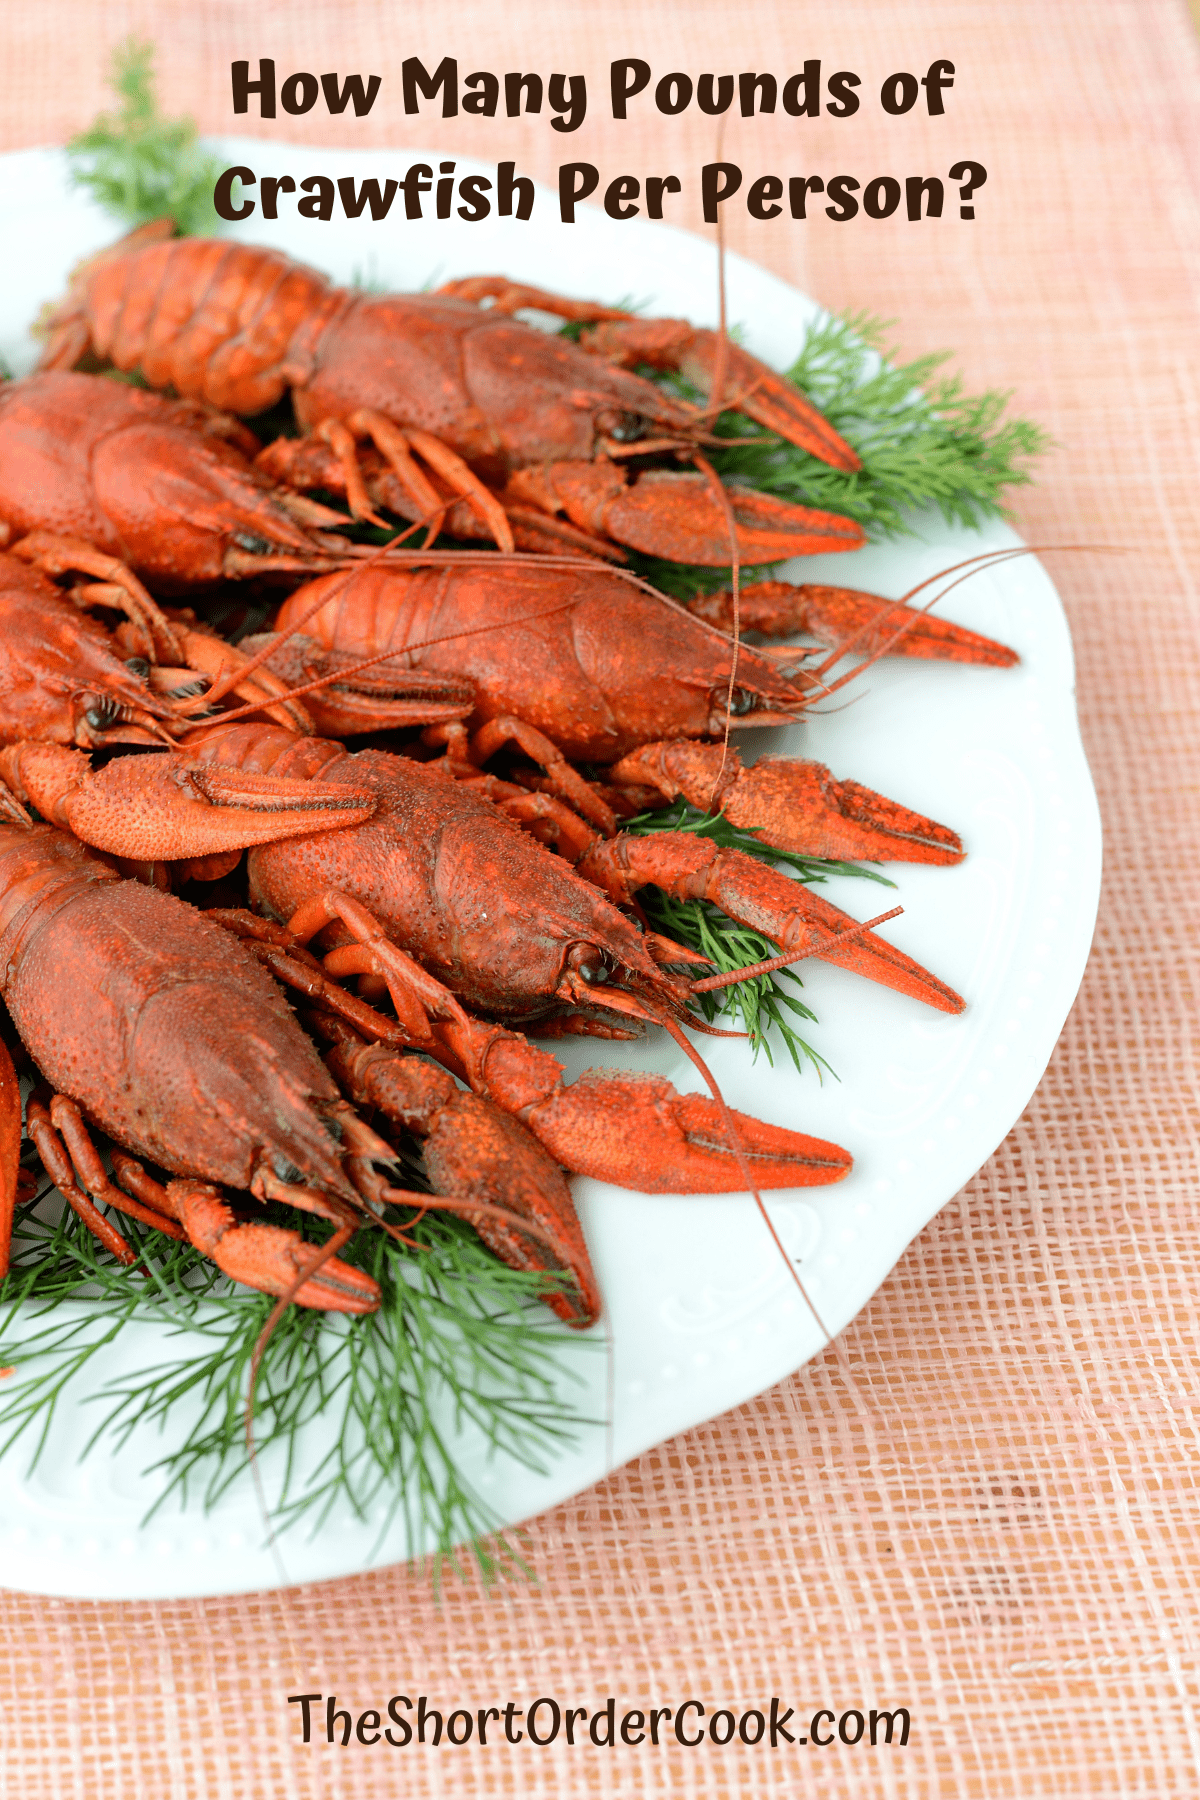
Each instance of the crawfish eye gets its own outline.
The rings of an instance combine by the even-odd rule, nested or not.
[[[83,715],[86,722],[93,730],[105,730],[115,724],[121,716],[121,708],[119,702],[107,695],[88,695]]]
[[[136,656],[126,659],[125,666],[135,677],[144,681],[148,678],[150,671],[150,664],[146,659]]]
[[[621,443],[636,442],[645,436],[649,427],[649,421],[641,415],[631,412],[604,412],[596,420],[597,428],[601,435],[609,437]]]
[[[281,1153],[276,1153],[272,1159],[272,1167],[275,1174],[280,1180],[289,1184],[296,1184],[302,1180],[302,1170]]]
[[[602,985],[610,979],[613,966],[605,954],[594,946],[576,943],[567,956],[567,966],[589,985]]]
[[[735,687],[732,694],[728,699],[727,710],[732,716],[743,716],[754,710],[757,703],[757,697],[754,693],[743,688]]]
[[[249,553],[257,555],[268,555],[272,549],[271,543],[263,537],[248,533],[240,532],[234,534],[234,541],[238,547]]]

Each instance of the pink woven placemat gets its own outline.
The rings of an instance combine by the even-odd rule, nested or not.
[[[611,174],[692,170],[715,155],[713,123],[692,111],[666,122],[646,106],[620,125],[603,105],[610,57],[643,56],[656,72],[794,71],[807,57],[859,72],[868,94],[889,74],[948,58],[957,70],[945,117],[889,118],[871,103],[853,119],[731,118],[723,154],[752,173],[929,174],[964,156],[988,167],[974,222],[753,223],[731,208],[730,243],[835,306],[894,314],[906,352],[954,346],[971,386],[1002,385],[1062,443],[1017,517],[1030,541],[1122,543],[1135,554],[1054,562],[1075,635],[1083,725],[1105,819],[1107,876],[1095,949],[1081,995],[1037,1096],[999,1153],[921,1236],[845,1337],[850,1379],[829,1354],[756,1401],[657,1449],[530,1527],[539,1585],[485,1592],[451,1577],[439,1602],[422,1574],[402,1568],[306,1589],[224,1600],[115,1606],[0,1595],[0,1796],[520,1794],[1100,1797],[1194,1794],[1200,1753],[1196,1700],[1197,1105],[1194,1036],[1197,933],[1197,301],[1196,43],[1184,0],[966,0],[612,3],[589,14],[543,5],[207,0],[11,0],[5,9],[3,148],[60,141],[97,111],[109,47],[133,29],[157,40],[165,104],[227,132],[229,61],[274,54],[280,69],[380,72],[383,98],[353,132],[365,144],[443,143],[551,178],[560,160],[590,160]],[[303,1745],[291,1693],[334,1693],[357,1714],[399,1693],[470,1709],[550,1695],[569,1705],[756,1707],[778,1694],[797,1711],[910,1708],[907,1747],[582,1747],[482,1746]],[[593,102],[583,128],[564,138],[541,120],[406,119],[398,99],[402,58],[474,68],[585,72]],[[296,139],[346,137],[313,115],[285,122]]]

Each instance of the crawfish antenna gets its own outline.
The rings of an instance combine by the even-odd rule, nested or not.
[[[765,975],[804,959],[812,952],[806,950],[798,952],[791,952],[689,983],[689,994],[709,992]],[[897,906],[879,915],[833,934],[831,941],[844,941],[871,930],[901,915],[905,908]],[[730,1036],[747,1036],[742,1033],[721,1033]]]
[[[730,1143],[749,1191],[755,1202],[773,1241],[801,1296],[825,1340],[825,1348],[834,1345],[833,1335],[823,1320],[779,1237],[760,1193],[755,1185],[747,1156],[730,1111],[711,1071],[675,1021],[665,1016],[660,1021],[701,1074],[713,1098],[721,1110]]]
[[[278,635],[278,640],[261,649],[241,665],[230,669],[193,702],[182,707],[181,712],[211,705],[224,697],[269,659],[275,649],[301,631],[306,624],[334,598],[341,593],[359,571],[374,564],[437,515],[431,513],[377,548],[367,556],[350,565],[331,589],[321,594],[287,631]],[[272,702],[293,697],[292,692],[281,696],[275,696]]]
[[[717,238],[718,285],[718,340],[710,402],[714,418],[719,417],[724,397],[728,355],[725,231],[724,218],[718,205],[716,226]],[[722,114],[717,129],[716,159],[718,163],[722,160],[723,141],[726,119]]]
[[[716,491],[724,513],[731,549],[731,590],[733,617],[733,644],[726,704],[721,761],[710,798],[710,811],[714,809],[727,761],[740,641],[740,563],[736,525],[728,495],[708,459],[696,457],[697,465],[702,467]],[[728,356],[726,269],[724,219],[717,207],[718,304],[719,312],[717,353],[712,388],[712,403],[717,409],[713,419],[718,418],[724,394]],[[717,162],[721,160],[725,123],[723,114],[717,127]]]

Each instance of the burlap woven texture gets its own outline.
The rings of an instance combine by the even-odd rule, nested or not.
[[[693,170],[713,156],[712,123],[693,111],[666,122],[645,105],[623,126],[605,116],[608,59],[640,54],[656,71],[793,70],[808,56],[860,73],[869,102],[852,122],[730,119],[723,153],[752,173],[929,173],[967,156],[988,167],[974,223],[753,224],[731,207],[730,243],[835,306],[894,314],[906,352],[953,346],[972,386],[1005,385],[1063,444],[1017,516],[1031,542],[1124,543],[1135,554],[1054,561],[1075,634],[1083,726],[1105,818],[1107,877],[1094,953],[1078,1004],[1029,1111],[990,1163],[924,1233],[846,1336],[851,1382],[828,1356],[756,1401],[656,1450],[531,1527],[540,1586],[492,1593],[451,1579],[439,1605],[422,1576],[402,1568],[289,1593],[156,1605],[97,1605],[4,1595],[0,1615],[0,1795],[159,1796],[514,1794],[1110,1797],[1196,1792],[1196,1178],[1195,1011],[1197,746],[1196,539],[1197,46],[1183,0],[743,4],[613,3],[582,16],[551,5],[133,3],[11,2],[4,10],[4,148],[61,140],[97,110],[107,48],[132,29],[158,41],[165,103],[229,131],[228,62],[268,54],[290,69],[379,71],[384,94],[354,142],[443,144],[551,177],[560,160],[590,159],[608,174]],[[755,1706],[777,1693],[800,1709],[909,1706],[915,1722],[907,1749],[425,1748],[303,1746],[287,1693],[333,1690],[356,1710],[422,1691],[446,1709],[554,1695],[567,1704]],[[398,64],[408,53],[480,68],[585,71],[592,101],[584,128],[565,140],[541,121],[404,118]],[[872,97],[885,75],[955,62],[946,119],[886,119]],[[311,143],[336,135],[314,115],[275,128]]]

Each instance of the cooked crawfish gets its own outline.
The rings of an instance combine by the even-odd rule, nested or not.
[[[361,1225],[378,1220],[386,1203],[440,1207],[463,1213],[508,1261],[573,1273],[576,1286],[556,1292],[551,1303],[574,1324],[592,1322],[599,1304],[577,1219],[561,1173],[524,1129],[474,1096],[459,1096],[389,1051],[364,1060],[344,1050],[338,1072],[351,1090],[432,1140],[434,1167],[449,1178],[450,1195],[418,1195],[389,1187],[374,1165],[393,1162],[393,1149],[359,1118],[299,1027],[276,985],[238,939],[192,907],[120,876],[72,836],[49,825],[0,824],[0,989],[17,1032],[54,1093],[34,1093],[27,1123],[46,1168],[68,1202],[120,1261],[136,1257],[96,1200],[194,1244],[232,1278],[306,1305],[355,1313],[373,1311],[380,1299],[374,1281],[334,1256],[296,1287],[315,1253],[298,1233],[235,1217],[221,1190],[229,1187],[299,1206],[335,1223],[342,1243]],[[4,1114],[0,1161],[6,1171],[21,1125],[10,1104]],[[95,1125],[116,1142],[111,1181],[90,1138]],[[143,1157],[178,1177],[163,1186],[134,1159]],[[11,1204],[0,1249],[0,1276],[7,1270]]]
[[[112,632],[68,600],[41,571],[13,555],[0,552],[0,743],[26,739],[91,748],[114,742],[150,743],[167,741],[175,709],[167,696],[154,691],[149,684],[151,664],[145,657],[128,658]]]
[[[553,791],[582,809],[591,822],[611,832],[615,808],[628,796],[627,812],[682,796],[703,810],[723,810],[733,825],[757,829],[778,848],[824,858],[956,863],[964,850],[953,830],[810,761],[771,756],[744,770],[736,751],[714,742],[727,730],[794,724],[824,691],[799,669],[743,644],[739,651],[735,691],[730,695],[731,645],[718,629],[601,565],[555,568],[538,559],[459,555],[422,567],[375,566],[336,580],[320,577],[290,595],[276,617],[281,642],[267,666],[293,685],[332,677],[332,686],[305,695],[303,702],[322,730],[336,737],[409,721],[408,703],[393,717],[384,688],[391,667],[398,685],[418,674],[468,681],[474,693],[475,709],[454,738],[458,760],[480,765],[509,741],[546,766]],[[590,802],[566,761],[601,764],[607,785]],[[992,657],[1005,648],[951,626],[950,649]],[[339,680],[338,673],[391,649],[397,660]],[[838,631],[838,610],[826,600],[820,620],[825,637]],[[846,636],[852,636],[867,596],[853,596]],[[875,600],[881,611],[907,613],[911,630],[925,617]],[[771,624],[785,609],[767,583]],[[815,611],[802,590],[790,617]],[[761,615],[753,587],[747,605],[752,619]]]
[[[677,1013],[688,992],[663,967],[692,956],[666,940],[647,943],[637,926],[615,908],[651,882],[680,897],[703,896],[795,954],[814,954],[942,1010],[960,1012],[963,1000],[919,965],[806,888],[749,857],[684,832],[591,839],[576,869],[534,842],[494,805],[434,766],[370,749],[351,754],[331,740],[301,739],[272,725],[217,725],[192,735],[186,755],[202,763],[346,785],[375,795],[375,811],[361,824],[255,848],[248,863],[253,901],[275,918],[290,919],[305,897],[329,891],[350,893],[371,909],[416,959],[471,1007],[516,1021],[583,1008],[645,1021]]]
[[[373,796],[375,812],[357,826],[311,833],[295,860],[281,841],[252,851],[249,870],[252,901],[281,926],[243,915],[229,922],[259,943],[270,967],[327,1010],[343,1003],[280,955],[321,936],[327,975],[363,974],[388,984],[404,1042],[430,1052],[528,1125],[565,1167],[646,1190],[735,1192],[748,1186],[742,1154],[750,1154],[759,1186],[794,1186],[839,1179],[850,1163],[838,1147],[735,1114],[741,1143],[731,1144],[721,1103],[675,1093],[669,1083],[633,1075],[594,1074],[563,1089],[559,1062],[504,1025],[481,1023],[463,1009],[569,1030],[598,1014],[600,1035],[623,1036],[636,1021],[687,1022],[688,983],[661,965],[702,961],[686,948],[640,931],[594,883],[599,880],[618,900],[649,881],[710,895],[783,941],[791,954],[817,954],[953,1012],[963,1002],[905,956],[839,912],[761,865],[691,838],[596,842],[582,876],[533,841],[496,807],[442,774],[380,751],[351,755],[327,740],[299,738],[274,726],[230,725],[207,728],[182,752],[130,759],[128,782],[154,781],[157,797],[88,829],[110,854],[152,857],[164,817],[188,822],[169,798],[173,763],[201,764],[226,773],[311,778]],[[4,753],[0,773],[51,817],[70,791],[83,759],[69,751],[21,746]],[[139,772],[153,762],[166,765],[166,773]]]
[[[657,555],[720,566],[731,559],[726,512],[707,475],[628,467],[629,458],[696,456],[709,441],[703,414],[644,379],[508,316],[503,304],[488,311],[448,294],[374,296],[335,287],[325,277],[271,250],[222,240],[169,239],[172,223],[163,219],[141,229],[81,267],[48,324],[42,368],[67,370],[89,355],[141,373],[150,384],[246,417],[261,413],[291,389],[297,420],[332,452],[356,517],[374,517],[356,447],[365,440],[377,448],[406,505],[440,521],[460,500],[505,550],[513,549],[513,528],[529,527],[539,548],[547,538],[600,545],[613,540]],[[741,558],[751,562],[859,546],[863,530],[849,519],[736,489],[730,491]],[[794,389],[743,351],[726,347],[735,402],[827,462],[848,470],[860,467],[856,454]],[[303,484],[309,449],[286,440],[272,449],[271,471]],[[694,333],[674,364],[701,378],[712,334]],[[658,360],[672,353],[663,339]]]
[[[19,538],[36,532],[90,547],[94,557],[128,567],[163,592],[179,592],[196,585],[252,576],[314,573],[343,563],[349,549],[342,541],[324,542],[312,530],[346,523],[342,516],[280,488],[251,466],[258,442],[233,419],[217,419],[191,402],[172,400],[101,377],[61,372],[0,383],[0,518]]]

